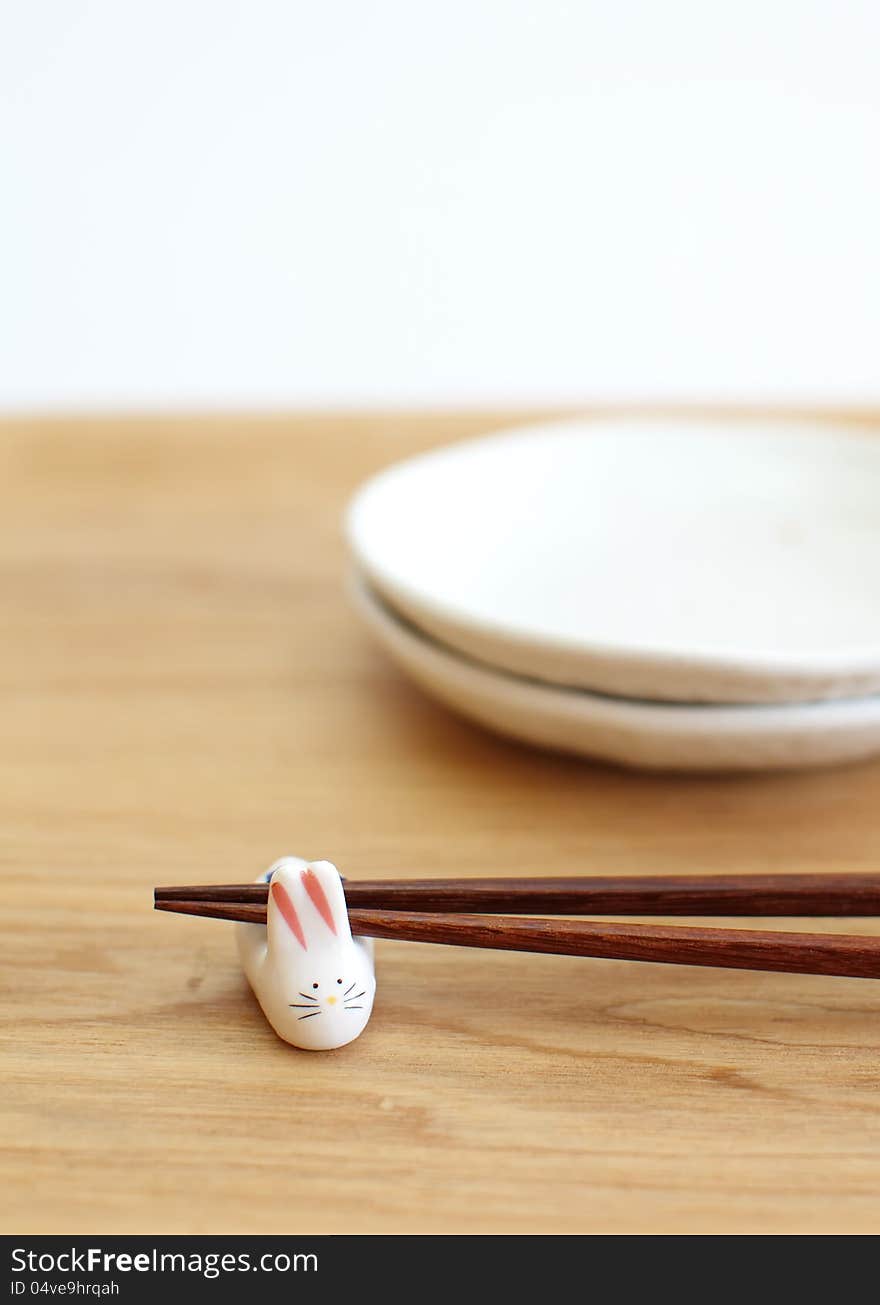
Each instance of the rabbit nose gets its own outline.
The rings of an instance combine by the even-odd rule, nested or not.
[[[336,1004],[337,1000],[336,996],[330,996],[325,1000],[327,1000],[327,1004],[332,1006]]]

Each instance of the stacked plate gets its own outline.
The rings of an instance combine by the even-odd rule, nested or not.
[[[880,439],[852,428],[752,421],[707,422],[681,419],[557,423],[513,430],[441,449],[394,466],[366,483],[350,506],[348,525],[359,611],[385,649],[425,690],[485,726],[534,744],[632,765],[677,769],[793,767],[844,762],[880,752]]]

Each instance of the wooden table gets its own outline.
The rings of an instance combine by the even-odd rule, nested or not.
[[[284,851],[334,859],[348,876],[603,872],[876,870],[880,856],[880,763],[811,774],[689,778],[642,775],[542,754],[488,736],[436,706],[407,683],[362,632],[344,596],[340,511],[359,480],[401,455],[502,422],[487,415],[5,421],[0,440],[3,496],[0,796],[4,871],[2,1164],[4,1231],[76,1233],[538,1232],[543,1233],[870,1233],[880,1228],[880,987],[873,983],[378,944],[378,1005],[365,1037],[339,1053],[299,1054],[273,1037],[236,964],[231,925],[152,913],[154,883],[248,880]]]

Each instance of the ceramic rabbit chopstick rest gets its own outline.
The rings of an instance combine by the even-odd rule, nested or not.
[[[249,982],[269,1023],[282,1039],[301,1049],[326,1050],[341,1047],[358,1037],[370,1019],[375,991],[373,940],[352,938],[341,877],[333,864],[327,861],[308,862],[294,857],[284,857],[256,882],[269,884],[266,925],[245,923],[237,924],[238,951]]]

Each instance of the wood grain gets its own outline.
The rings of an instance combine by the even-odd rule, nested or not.
[[[725,778],[640,775],[537,753],[482,733],[434,705],[406,683],[362,633],[344,598],[340,510],[358,480],[401,455],[503,423],[511,415],[344,416],[6,420],[0,433],[3,629],[0,645],[2,857],[3,1092],[0,1118],[3,1230],[24,1233],[377,1232],[868,1233],[877,1231],[880,1176],[880,986],[855,979],[741,973],[379,942],[377,1011],[364,1038],[334,1054],[298,1054],[278,1041],[265,1023],[239,971],[228,925],[154,913],[152,884],[248,881],[283,852],[331,858],[353,878],[502,874],[876,872],[880,861],[880,762],[820,773]]]

